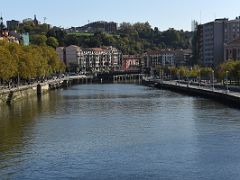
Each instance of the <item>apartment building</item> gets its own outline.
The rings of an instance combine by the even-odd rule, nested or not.
[[[230,60],[240,60],[240,38],[236,39],[230,42],[225,44],[224,47],[224,59],[225,61]]]
[[[240,19],[238,16],[237,18],[233,20],[223,19],[217,19],[214,21],[203,24],[198,26],[197,29],[197,36],[198,56],[202,64],[202,65],[207,66],[214,67],[223,62],[225,58],[224,51],[224,44],[230,43],[236,39],[240,38]]]
[[[65,63],[69,71],[76,72],[89,72],[96,73],[103,72],[116,71],[121,69],[122,65],[122,54],[120,51],[113,47],[89,48],[84,49],[74,45],[72,45],[65,48],[61,47],[57,47],[56,51],[59,56]]]
[[[66,65],[69,71],[73,71],[77,72],[80,71],[82,65],[81,62],[81,56],[83,55],[83,51],[80,47],[73,45],[69,45],[71,46],[66,47],[65,52],[66,50]]]
[[[224,31],[224,43],[228,43],[236,39],[240,38],[240,17],[235,18],[237,19],[227,21],[225,22]]]
[[[187,66],[185,65],[190,64],[190,60],[192,59],[192,50],[190,49],[177,49],[174,51],[175,59],[174,57],[175,61],[175,66],[179,67],[180,66]]]
[[[169,49],[161,49],[163,50],[156,51],[152,51],[148,52],[143,55],[143,68],[145,72],[148,72],[156,70],[156,68],[160,67],[169,66],[175,66],[175,54],[173,50]]]
[[[123,71],[140,71],[141,69],[141,56],[139,55],[124,55],[123,58]]]

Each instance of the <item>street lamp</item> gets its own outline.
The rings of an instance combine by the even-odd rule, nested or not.
[[[212,70],[212,89],[214,92],[214,70]]]
[[[228,75],[229,71],[226,71],[226,92],[228,93],[229,92],[228,87]]]

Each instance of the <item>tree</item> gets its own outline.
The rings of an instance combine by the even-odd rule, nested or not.
[[[202,69],[201,67],[200,73],[201,79],[210,79],[211,75],[212,75],[213,69],[209,67],[203,67]]]
[[[30,35],[30,40],[31,44],[35,45],[42,46],[46,45],[47,37],[44,35],[32,35],[31,37]]]
[[[53,47],[54,48],[58,47],[59,44],[57,39],[54,37],[48,37],[46,43],[47,45]]]
[[[17,63],[16,61],[12,56],[10,52],[7,48],[8,47],[2,46],[0,46],[0,55],[1,53],[0,60],[0,78],[7,81],[14,77],[15,75],[16,77],[17,71]]]

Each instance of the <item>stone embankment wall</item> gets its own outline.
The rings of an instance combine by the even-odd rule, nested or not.
[[[29,97],[35,95],[37,95],[37,91],[36,87],[32,87],[28,88],[20,89],[11,90],[0,93],[0,104],[5,103],[10,103],[18,100],[24,98]]]

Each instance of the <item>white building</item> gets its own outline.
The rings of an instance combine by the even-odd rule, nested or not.
[[[118,50],[115,48],[111,47],[91,48],[81,49],[80,47],[73,45],[72,45],[65,48],[59,46],[56,50],[59,56],[65,63],[67,67],[70,71],[78,72],[80,71],[96,73],[101,72],[107,72],[117,70],[121,70],[122,64],[122,53]]]
[[[80,71],[81,65],[81,56],[83,56],[83,52],[81,48],[77,46],[73,45],[69,45],[71,46],[66,47],[66,65],[69,70],[74,71]]]
[[[151,70],[149,69],[154,70],[159,66],[159,67],[170,66],[175,66],[175,54],[173,50],[168,49],[164,49],[162,50],[149,52],[144,54],[143,60],[144,59],[143,63],[143,67],[146,71],[146,69]]]

